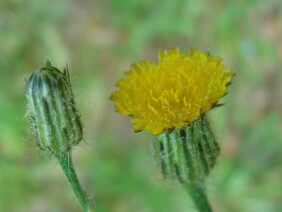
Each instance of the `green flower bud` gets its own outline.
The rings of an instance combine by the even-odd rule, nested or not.
[[[51,65],[50,61],[46,61],[43,67],[39,68],[32,74],[27,83],[27,93],[28,113],[30,117],[32,128],[32,132],[35,136],[36,142],[40,149],[50,152],[55,155],[58,155],[65,151],[69,151],[71,147],[79,143],[83,136],[82,125],[80,120],[80,116],[76,110],[69,77],[68,69],[66,67],[63,73]]]
[[[217,156],[219,155],[219,147],[213,135],[206,116],[202,115],[198,120],[194,121],[191,125],[181,129],[175,129],[171,132],[166,131],[157,137],[157,138],[154,142],[154,148],[156,153],[156,157],[159,159],[162,171],[164,177],[170,179],[178,179],[182,183],[192,183],[203,182],[204,178],[208,175],[215,164]]]

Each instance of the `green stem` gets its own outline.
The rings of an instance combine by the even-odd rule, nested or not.
[[[90,211],[87,197],[86,193],[83,190],[78,180],[72,161],[71,152],[66,151],[57,156],[58,162],[59,160],[60,165],[66,176],[68,180],[68,181],[72,188],[76,196],[82,207],[84,212],[88,212]]]
[[[192,198],[199,212],[212,212],[212,209],[209,203],[206,195],[204,191],[200,186],[200,185],[195,183],[191,183],[191,184],[186,185],[186,187]]]

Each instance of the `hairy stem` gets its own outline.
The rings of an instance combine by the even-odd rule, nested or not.
[[[80,184],[75,171],[74,168],[72,161],[71,152],[66,151],[57,156],[58,162],[59,160],[60,165],[66,176],[68,181],[74,192],[83,209],[84,212],[90,212],[89,205],[86,193],[85,193]]]
[[[206,195],[203,189],[199,184],[195,183],[190,183],[192,184],[187,184],[186,187],[188,192],[191,196],[199,212],[212,212],[212,209],[209,203]]]

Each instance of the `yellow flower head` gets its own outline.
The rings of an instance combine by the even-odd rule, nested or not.
[[[188,55],[180,52],[178,48],[174,48],[169,51],[161,51],[159,54],[159,63],[157,64],[145,61],[133,64],[131,68],[116,84],[118,90],[112,93],[111,99],[115,102],[115,106],[117,111],[124,115],[128,115],[134,117],[131,121],[134,125],[135,131],[148,130],[154,135],[158,135],[166,129],[183,128],[199,118],[201,114],[216,106],[219,99],[227,93],[227,87],[231,82],[234,72],[226,67],[222,63],[222,59],[194,49],[191,49]]]

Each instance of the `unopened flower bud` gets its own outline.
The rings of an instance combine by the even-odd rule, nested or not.
[[[46,61],[43,67],[39,68],[32,74],[27,83],[27,93],[28,113],[30,117],[32,127],[31,128],[36,140],[36,144],[44,151],[48,151],[55,155],[58,155],[63,152],[68,151],[75,145],[79,143],[83,135],[82,126],[78,112],[75,107],[75,105],[70,83],[68,70],[66,67],[63,73],[51,65],[50,61]]]

